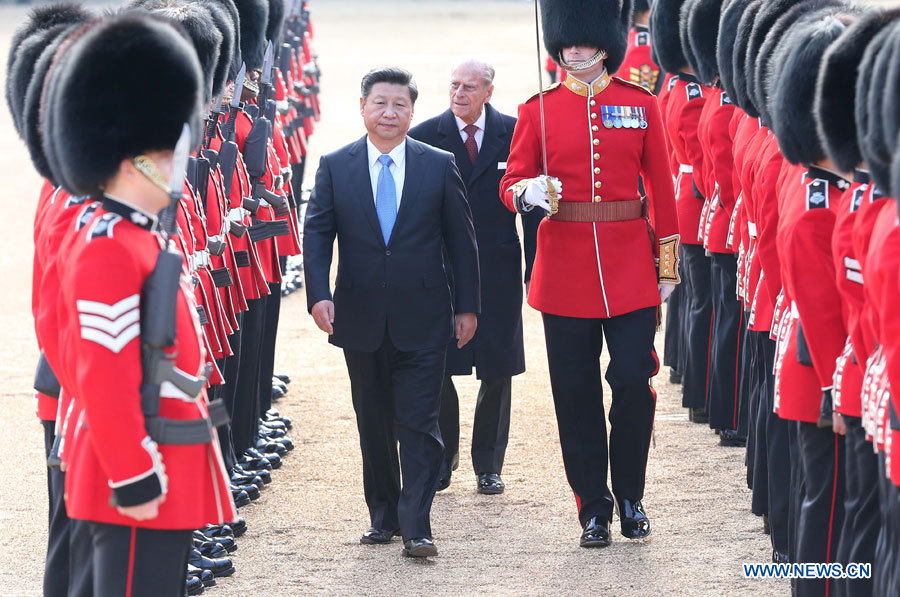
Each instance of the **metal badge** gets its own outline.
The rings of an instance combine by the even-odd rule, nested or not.
[[[605,128],[609,129],[613,128],[614,123],[611,115],[611,106],[601,106],[601,110],[603,117],[603,124]]]
[[[614,106],[615,112],[614,127],[618,129],[623,127],[623,121],[621,115],[621,106]]]
[[[645,108],[641,107],[640,110],[640,121],[639,125],[641,129],[645,129],[648,128],[648,123],[646,117],[646,113]]]

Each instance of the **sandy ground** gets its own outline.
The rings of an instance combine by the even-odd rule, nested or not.
[[[614,530],[613,545],[605,550],[580,550],[575,504],[564,475],[550,390],[542,330],[537,312],[524,307],[528,371],[514,380],[511,440],[503,475],[508,489],[502,496],[478,496],[468,455],[477,380],[460,377],[463,458],[450,489],[436,496],[432,522],[441,557],[422,563],[401,558],[399,544],[372,548],[357,543],[368,522],[362,491],[360,455],[345,366],[339,349],[329,346],[306,313],[303,293],[297,293],[283,302],[276,368],[293,376],[290,394],[277,405],[295,421],[292,437],[298,446],[261,499],[241,511],[250,527],[234,557],[238,572],[206,592],[214,595],[387,593],[451,595],[496,592],[507,594],[672,594],[715,595],[788,594],[787,583],[743,579],[740,563],[768,561],[771,551],[760,520],[750,513],[741,449],[720,448],[712,431],[688,422],[680,403],[680,387],[668,384],[666,374],[656,380],[659,401],[644,504],[655,529],[649,541],[629,543]],[[526,1],[363,2],[358,0],[318,0],[314,4],[325,114],[312,141],[311,177],[320,155],[363,135],[358,110],[358,83],[365,70],[384,63],[400,63],[415,73],[421,90],[416,122],[445,109],[448,66],[459,57],[473,55],[492,61],[498,70],[494,106],[514,115],[517,104],[537,89],[532,5]],[[29,311],[32,219],[39,182],[4,110],[0,111],[0,178],[7,207],[0,252],[0,331],[0,398],[0,595],[34,595],[40,592],[46,528],[46,493],[41,429],[34,417],[30,386],[37,354]],[[24,8],[0,7],[0,47],[5,55],[12,30],[23,18]]]

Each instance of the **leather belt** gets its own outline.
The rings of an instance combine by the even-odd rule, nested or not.
[[[597,202],[585,202],[559,201],[557,213],[549,217],[552,221],[573,222],[613,222],[635,220],[642,218],[643,214],[643,202],[639,199],[634,200]]]

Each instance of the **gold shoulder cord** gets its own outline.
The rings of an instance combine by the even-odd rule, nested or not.
[[[170,191],[170,185],[160,172],[156,165],[151,159],[144,155],[138,155],[133,160],[134,165],[144,176],[161,189],[168,195]]]

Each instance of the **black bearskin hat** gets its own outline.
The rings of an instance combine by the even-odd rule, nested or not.
[[[198,0],[197,4],[208,11],[211,18],[222,37],[219,53],[215,68],[212,87],[212,96],[217,96],[223,91],[227,83],[235,51],[235,30],[233,22],[226,8],[221,4],[212,0]]]
[[[635,0],[634,3],[632,14],[636,14],[646,12],[650,10],[650,4],[649,0]]]
[[[889,58],[884,79],[879,79],[884,83],[881,87],[881,111],[882,135],[887,153],[892,154],[896,153],[898,132],[900,132],[900,104],[897,100],[900,83],[900,38],[900,31],[895,26],[892,38],[893,51]],[[871,89],[873,94],[877,89]],[[889,158],[884,161],[889,164]]]
[[[223,38],[209,10],[195,3],[185,3],[178,0],[138,0],[138,5],[157,15],[171,20],[179,24],[187,34],[193,45],[198,57],[203,77],[203,99],[206,104],[210,101],[212,94],[212,89],[216,81],[217,65]]]
[[[38,31],[52,28],[58,25],[67,25],[89,19],[90,15],[81,5],[68,2],[60,2],[34,8],[29,14],[28,19],[15,31],[11,43],[7,63],[7,71],[9,71],[16,52],[20,44],[25,38]]]
[[[608,73],[616,72],[624,60],[627,47],[627,40],[632,14],[632,0],[545,0],[540,3],[544,45],[549,55],[558,60],[564,48],[576,45],[595,47],[606,51],[608,55],[605,62]]]
[[[699,80],[706,85],[711,85],[719,73],[717,58],[717,40],[723,0],[695,0],[691,5],[687,20],[687,27],[692,60],[691,66]]]
[[[818,77],[814,110],[820,137],[827,153],[840,171],[849,172],[857,166],[862,158],[857,138],[857,127],[854,119],[855,109],[855,87],[847,85],[848,76],[855,82],[858,70],[867,46],[878,33],[900,17],[900,9],[883,10],[874,9],[868,11],[849,27],[835,43],[831,45],[823,58]]]
[[[873,179],[888,195],[893,195],[890,177],[891,156],[896,140],[896,130],[885,125],[885,117],[895,110],[895,99],[890,93],[890,89],[887,84],[891,67],[896,67],[897,54],[900,53],[900,25],[894,24],[887,29],[888,35],[883,45],[871,64],[870,76],[872,81],[868,88],[866,107],[868,114],[868,125],[861,143],[861,148],[865,148],[863,154]]]
[[[652,48],[660,66],[667,72],[676,73],[682,70],[688,63],[681,40],[680,31],[680,12],[685,0],[655,0],[650,18],[650,29],[652,41]]]
[[[825,154],[818,136],[813,110],[815,84],[825,51],[847,28],[846,19],[831,15],[808,22],[797,22],[785,35],[783,42],[784,49],[783,62],[776,68],[775,77],[770,86],[774,93],[772,105],[772,128],[778,139],[780,149],[786,160],[794,164],[810,164],[823,159]]]
[[[693,50],[690,44],[690,32],[688,27],[689,21],[689,14],[696,0],[685,0],[681,6],[678,19],[679,27],[679,36],[683,53],[685,57],[687,66],[693,70],[696,63],[696,59],[693,53]]]
[[[248,71],[261,69],[264,59],[266,47],[266,30],[268,22],[268,15],[269,9],[267,0],[235,0],[235,5],[239,13],[240,23],[240,39],[242,58],[247,67]]]
[[[863,161],[877,183],[882,184],[887,176],[887,172],[883,164],[878,161],[875,154],[872,150],[870,140],[871,136],[880,136],[883,130],[878,121],[879,116],[870,111],[868,99],[871,87],[877,87],[881,84],[873,78],[874,69],[880,55],[891,43],[893,30],[897,28],[897,24],[892,24],[879,32],[866,47],[858,72],[856,80],[855,105],[855,122],[857,130],[857,140]]]
[[[190,123],[197,140],[200,133],[200,116],[203,80],[196,52],[187,37],[168,21],[142,11],[132,10],[109,17],[93,26],[72,44],[53,68],[45,95],[43,140],[55,180],[72,194],[97,196],[105,182],[115,175],[122,160],[135,157],[147,151],[173,149],[185,122]],[[145,106],[160,107],[151,114],[146,113]]]
[[[213,4],[217,4],[223,8],[231,20],[233,27],[234,36],[233,51],[227,78],[228,82],[235,80],[243,62],[241,51],[240,18],[237,8],[233,0],[207,0]]]
[[[752,28],[764,0],[753,0],[747,7],[738,23],[732,59],[732,76],[733,94],[729,93],[731,99],[749,115],[754,118],[759,116],[757,109],[751,98],[747,94],[746,70],[747,48]]]
[[[733,73],[732,60],[737,33],[737,28],[743,13],[752,0],[730,0],[722,9],[719,25],[716,53],[719,70],[720,82],[725,91],[735,104],[739,106],[733,92]]]
[[[276,48],[280,45],[282,37],[282,32],[285,15],[285,0],[268,0],[269,9],[268,16],[268,21],[266,31],[266,39],[271,41]]]

